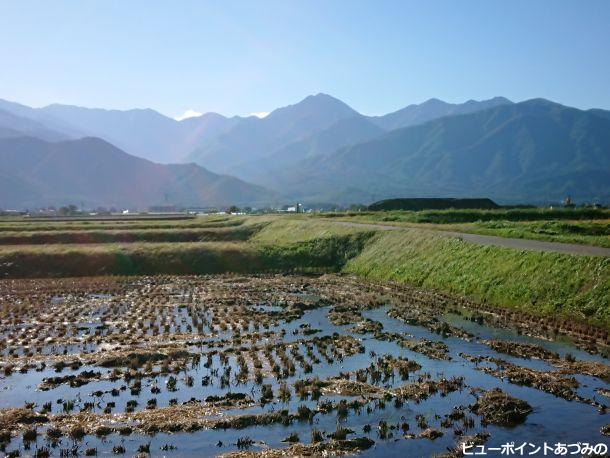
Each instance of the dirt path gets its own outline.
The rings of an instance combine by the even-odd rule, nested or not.
[[[527,239],[508,238],[496,236],[474,234],[449,231],[403,227],[378,224],[360,223],[344,221],[336,221],[337,224],[354,227],[369,228],[387,231],[407,231],[411,230],[418,231],[424,231],[445,236],[455,237],[474,244],[497,246],[525,250],[562,253],[564,254],[594,256],[610,257],[610,248],[601,247],[586,245],[543,241]]]

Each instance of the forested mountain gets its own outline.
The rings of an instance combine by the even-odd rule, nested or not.
[[[581,199],[610,199],[610,118],[596,110],[585,111],[567,107],[541,99],[536,99],[516,104],[499,106],[470,114],[444,117],[421,125],[395,130],[373,140],[344,148],[332,154],[308,158],[281,174],[269,177],[265,184],[288,193],[310,199],[368,201],[394,196],[483,196],[503,200],[526,201],[546,201],[559,199],[569,195]]]
[[[195,164],[162,165],[130,155],[103,140],[96,138],[51,142],[29,137],[0,139],[0,207],[11,208],[37,207],[51,205],[82,204],[88,208],[100,206],[122,208],[135,208],[144,209],[154,205],[215,206],[224,205],[271,204],[276,195],[265,189],[228,176],[214,174]]]

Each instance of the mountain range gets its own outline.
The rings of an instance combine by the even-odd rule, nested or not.
[[[169,204],[206,206],[228,203],[263,204],[298,199],[306,202],[368,202],[384,198],[438,196],[489,197],[501,202],[553,202],[569,195],[580,200],[610,201],[610,112],[602,109],[579,110],[541,99],[515,103],[503,97],[453,104],[434,99],[381,116],[364,116],[340,100],[325,94],[316,94],[292,105],[276,109],[265,117],[225,117],[214,112],[178,121],[150,109],[106,110],[55,104],[36,109],[0,99],[0,174],[8,184],[0,185],[0,205],[29,205],[66,199],[64,203],[121,201],[120,194],[131,195],[130,206]],[[78,179],[90,171],[86,166],[93,161],[104,166],[105,175],[92,193],[78,186]],[[44,157],[47,170],[42,176],[12,167],[17,147],[28,159],[32,171]],[[63,175],[63,188],[52,185],[54,175],[69,169],[72,175]],[[65,161],[77,161],[69,168]],[[143,176],[142,183],[132,178]]]
[[[70,203],[90,208],[102,207],[123,209],[128,208],[146,209],[152,206],[184,205],[197,207],[206,206],[224,206],[248,204],[267,204],[275,198],[273,193],[261,187],[246,183],[236,178],[212,173],[195,164],[162,165],[130,155],[101,139],[92,137],[52,142],[30,137],[0,138],[0,208],[58,206]]]
[[[443,117],[423,124],[395,130],[369,141],[343,148],[330,155],[312,157],[286,169],[284,173],[271,175],[264,184],[294,195],[321,200],[330,195],[339,200],[370,201],[391,196],[488,196],[509,202],[553,202],[568,194],[579,200],[607,201],[610,195],[610,118],[591,111],[584,111],[537,99],[514,104],[502,105],[469,114]]]

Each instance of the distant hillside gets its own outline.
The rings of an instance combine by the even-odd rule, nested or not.
[[[308,96],[299,103],[285,107],[276,109],[263,119],[252,117],[236,125],[225,133],[213,139],[189,155],[188,160],[201,164],[215,171],[243,176],[243,171],[240,167],[255,161],[265,161],[279,150],[293,143],[301,141],[324,130],[341,120],[357,116],[357,112],[341,101],[325,94],[320,94],[313,96]]]
[[[370,201],[401,195],[432,197],[443,195],[462,197],[481,195],[505,201],[545,202],[560,200],[568,194],[577,199],[609,201],[610,194],[610,119],[592,110],[584,111],[538,99],[510,105],[503,105],[470,114],[446,117],[420,125],[396,130],[370,141],[342,149],[333,154],[306,159],[280,175],[270,177],[266,185],[303,198],[322,201],[337,200],[345,202]]]
[[[69,135],[46,127],[45,125],[37,121],[27,118],[15,115],[7,111],[0,109],[0,138],[12,138],[16,137],[29,136],[49,141],[56,141],[70,139]]]
[[[84,108],[73,106],[55,104],[39,109],[45,114],[62,120],[91,136],[103,138],[131,154],[160,163],[180,163],[186,155],[196,148],[206,139],[218,135],[235,124],[238,119],[230,119],[215,113],[208,113],[203,116],[177,121],[150,109],[134,109],[125,111]]]
[[[35,207],[50,205],[83,204],[87,207],[146,208],[153,205],[217,206],[222,205],[270,204],[276,196],[270,191],[228,176],[214,174],[199,166],[193,164],[161,165],[129,155],[103,140],[96,138],[55,142],[48,142],[33,138],[22,137],[0,139],[0,207],[8,208]]]
[[[243,178],[253,182],[265,182],[268,175],[283,174],[285,167],[290,167],[302,160],[312,157],[328,155],[343,147],[357,144],[378,137],[386,132],[363,116],[357,115],[352,117],[341,119],[331,126],[304,139],[288,144],[264,158],[241,164],[233,171]]]
[[[0,110],[38,123],[46,128],[63,134],[65,138],[79,138],[90,136],[102,138],[131,154],[160,163],[172,163],[181,162],[185,156],[209,139],[219,135],[244,119],[236,117],[230,119],[215,113],[207,113],[199,117],[177,121],[150,109],[110,110],[55,104],[36,109],[0,99]],[[47,139],[32,132],[30,136]]]
[[[454,104],[448,103],[438,99],[430,99],[420,104],[414,104],[383,116],[371,117],[370,120],[387,131],[421,124],[447,116],[472,113],[497,106],[512,104],[511,101],[503,97],[495,97],[491,99],[480,101],[470,100],[463,103]]]
[[[81,138],[86,134],[73,126],[60,119],[58,119],[40,109],[32,108],[21,104],[0,99],[0,108],[4,113],[36,124],[36,129],[42,129],[54,132],[65,139],[73,138]],[[30,130],[29,135],[30,136],[47,140],[57,140],[49,138],[44,134],[40,136],[38,132]],[[9,122],[6,118],[4,122]],[[21,131],[22,134],[27,131]]]

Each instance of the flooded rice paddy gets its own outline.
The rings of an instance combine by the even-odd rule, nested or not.
[[[403,286],[367,283],[353,277],[333,276],[278,276],[112,277],[48,280],[7,280],[0,282],[0,449],[8,456],[94,456],[98,455],[157,456],[312,456],[354,454],[365,456],[462,456],[462,443],[497,447],[505,443],[607,443],[610,367],[605,356],[608,336],[605,331],[552,318],[544,319],[517,312],[503,312],[458,298]]]

